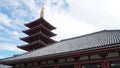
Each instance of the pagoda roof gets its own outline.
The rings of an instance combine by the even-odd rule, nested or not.
[[[37,40],[39,41],[36,41],[32,43],[20,46],[16,46],[19,48],[27,51],[30,51],[34,49],[38,49],[38,48],[46,46],[47,44],[41,41],[42,40]]]
[[[116,46],[119,46],[119,47],[116,48],[119,48],[120,47],[120,34],[120,30],[105,30],[101,31],[85,35],[77,37],[64,40],[58,42],[50,45],[51,46],[47,46],[36,50],[31,51],[21,55],[14,57],[7,58],[0,60],[0,63],[4,64],[8,64],[9,65],[13,64],[17,62],[22,62],[26,60],[29,60],[37,58],[42,59],[46,57],[53,57],[61,55],[65,55],[64,56],[72,53],[76,54],[76,52],[81,52],[81,53],[85,51],[89,51],[92,50],[92,51],[96,49],[105,48]],[[111,48],[109,49],[113,49],[115,48]]]
[[[40,24],[40,25],[34,27],[24,31],[23,32],[29,35],[31,35],[31,32],[33,35],[33,32],[36,33],[39,31],[45,30],[44,31],[48,33],[46,34],[50,36],[49,37],[57,35],[55,34],[49,30],[49,29],[44,26]]]
[[[36,39],[37,38],[39,40],[39,39],[42,39],[44,37],[44,39],[45,39],[51,42],[53,42],[53,43],[56,42],[41,32],[39,32],[29,36],[23,38],[20,38],[22,40],[26,42],[31,43],[32,41],[31,40],[33,40],[35,38]],[[42,38],[41,38],[42,37]],[[47,42],[46,42],[47,43]]]
[[[30,28],[32,28],[42,23],[43,25],[47,27],[47,28],[51,30],[56,29],[55,27],[50,24],[42,17],[40,17],[40,18],[32,22],[26,24],[24,25]]]

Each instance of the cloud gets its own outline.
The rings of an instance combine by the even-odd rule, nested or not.
[[[97,30],[102,30],[100,28],[94,25],[88,24],[82,21],[79,21],[73,17],[69,14],[68,13],[64,13],[58,14],[57,13],[51,17],[47,17],[50,15],[46,15],[48,16],[44,19],[46,19],[55,26],[58,28],[54,31],[54,32],[58,34],[55,38],[54,36],[54,39],[59,40],[68,38],[82,35],[93,32]],[[85,29],[88,28],[90,29]]]
[[[3,50],[15,52],[26,52],[22,50],[17,48],[16,45],[17,44],[5,43],[0,43],[1,48],[0,49],[1,50]]]
[[[113,0],[115,1],[111,0],[107,0],[107,4],[106,8],[108,9],[106,9],[109,15],[110,14],[112,16],[120,17],[120,3],[119,5],[120,1],[120,0]]]
[[[38,15],[39,10],[40,11],[39,7],[37,6],[34,0],[25,0],[20,2],[25,5],[28,9],[29,13],[30,11],[30,16],[33,18],[37,17]]]
[[[1,18],[0,19],[0,23],[7,26],[11,26],[11,22],[10,24],[11,21],[7,15],[3,13],[0,13],[0,17],[3,17]]]
[[[70,7],[70,11],[69,11],[71,15],[80,21],[84,21],[89,24],[98,26],[102,29],[119,29],[119,26],[118,25],[120,21],[119,9],[120,7],[119,8],[120,4],[119,5],[120,1],[118,0],[112,1],[114,0],[74,0],[76,1],[72,0],[67,0],[68,3]]]
[[[81,21],[72,16],[68,10],[70,9],[69,7],[69,3],[67,8],[60,8],[63,7],[64,4],[67,4],[63,1],[65,0],[61,0],[59,3],[59,0],[55,1],[57,0],[50,1],[50,0],[46,3],[45,4],[45,16],[44,16],[47,21],[52,24],[56,27],[58,28],[54,31],[52,31],[58,34],[56,35],[58,36],[54,37],[54,39],[59,40],[68,38],[78,36],[92,32],[97,30],[101,30],[100,29],[98,26],[92,25],[88,23],[85,22],[87,21]],[[53,6],[54,5],[50,5],[54,3],[57,3]],[[87,26],[89,29],[86,29]],[[67,11],[65,10],[68,9]]]

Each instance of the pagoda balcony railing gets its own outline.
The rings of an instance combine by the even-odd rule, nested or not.
[[[35,41],[28,41],[31,39],[36,41],[37,40],[41,39],[41,37],[45,38],[47,41],[47,38],[50,42],[51,39],[52,42],[56,42],[53,40],[52,39],[41,32],[39,32],[37,33],[32,35],[24,38],[20,38],[20,39],[29,43],[33,42]]]
[[[42,32],[48,36],[52,37],[53,36],[57,35],[52,32],[47,28],[42,25],[38,25],[38,26],[32,28],[24,31],[23,32],[29,35],[31,35],[34,34],[40,31]],[[51,36],[50,36],[51,35]]]
[[[22,47],[26,47],[34,45],[40,43],[46,46],[47,44],[44,42],[40,40],[36,41],[25,45],[19,46]]]
[[[44,30],[48,32],[48,33],[53,35],[53,36],[57,35],[52,32],[47,28],[41,24],[43,29],[46,29]],[[41,30],[41,32],[45,33],[44,32],[44,31]],[[46,32],[45,34],[47,35]]]
[[[29,51],[43,47],[47,45],[47,44],[39,40],[40,41],[38,41],[28,44],[20,46],[17,46],[18,48]]]

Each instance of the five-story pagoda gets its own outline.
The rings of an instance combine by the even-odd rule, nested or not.
[[[40,18],[32,22],[25,24],[25,26],[26,26],[30,29],[23,31],[23,32],[29,36],[22,38],[20,38],[20,39],[28,43],[28,44],[20,46],[17,46],[18,48],[28,51],[34,50],[48,45],[57,42],[55,41],[49,37],[53,37],[53,36],[57,35],[50,31],[55,29],[55,27],[50,24],[43,18],[44,14],[44,9],[42,6],[41,14]]]

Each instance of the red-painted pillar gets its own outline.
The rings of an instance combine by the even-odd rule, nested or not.
[[[108,53],[102,53],[100,54],[99,54],[103,59],[101,63],[101,67],[104,68],[111,68],[108,66],[108,62],[106,60],[106,55],[107,57]]]
[[[54,68],[59,68],[58,63],[58,61],[60,60],[56,59],[55,58],[54,63],[56,63]]]
[[[106,62],[106,67],[109,68],[110,68],[110,66],[109,62]]]
[[[101,67],[104,68],[110,68],[109,62],[108,62],[105,60],[104,59],[101,63]]]
[[[77,62],[74,64],[74,68],[80,68],[79,62]]]
[[[104,60],[101,62],[101,67],[104,68],[106,68],[106,64]]]
[[[57,65],[56,63],[55,68],[58,68],[58,64]]]
[[[82,64],[79,64],[79,68],[82,68],[81,65]]]
[[[75,62],[74,67],[75,68],[80,68],[79,59],[81,57],[74,57]]]

